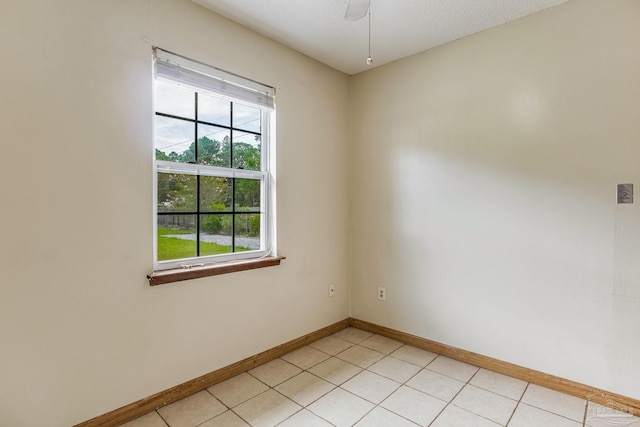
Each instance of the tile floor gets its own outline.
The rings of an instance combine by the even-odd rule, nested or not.
[[[498,426],[521,427],[573,427],[640,426],[640,419],[615,410],[410,346],[354,328],[348,328],[337,333],[212,387],[125,424],[121,427],[269,427],[273,426],[288,427],[411,427],[420,426],[443,427],[483,427]]]

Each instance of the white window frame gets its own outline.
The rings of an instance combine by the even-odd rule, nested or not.
[[[273,88],[163,50],[157,47],[153,49],[154,68],[154,93],[156,79],[167,79],[192,88],[199,93],[204,93],[236,103],[247,105],[261,110],[261,171],[186,163],[156,160],[155,125],[154,126],[153,162],[153,248],[154,270],[163,270],[262,258],[270,255],[273,249],[273,217],[271,207],[271,177],[270,162],[271,128],[275,107],[274,103],[275,93]],[[177,173],[193,175],[257,179],[261,181],[260,220],[260,249],[223,254],[199,256],[172,260],[159,261],[157,236],[158,220],[158,183],[157,176],[159,172]],[[154,95],[153,111],[155,124],[156,108]],[[236,221],[233,214],[232,222]]]

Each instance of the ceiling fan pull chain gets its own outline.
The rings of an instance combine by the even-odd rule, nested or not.
[[[369,0],[368,7],[368,25],[369,29],[368,38],[368,56],[366,60],[366,64],[371,66],[373,62],[373,58],[371,56],[371,0]]]

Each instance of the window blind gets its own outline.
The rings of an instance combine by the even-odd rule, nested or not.
[[[211,91],[242,101],[253,103],[269,109],[274,109],[274,89],[268,86],[180,56],[155,47],[154,52],[157,76],[188,84],[202,90]]]

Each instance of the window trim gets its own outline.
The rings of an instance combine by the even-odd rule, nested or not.
[[[155,82],[158,77],[158,66],[165,70],[160,77],[194,88],[199,93],[212,93],[227,101],[259,108],[261,112],[261,170],[251,170],[157,160],[155,156],[156,147],[154,130],[153,159],[153,252],[154,271],[148,277],[151,285],[158,281],[157,277],[185,277],[170,281],[188,280],[196,270],[196,277],[201,277],[279,264],[281,257],[274,257],[274,220],[271,199],[273,192],[271,181],[271,161],[270,157],[272,144],[271,126],[275,115],[274,106],[275,89],[262,84],[154,47],[153,52],[154,65],[153,69],[154,93],[155,98]],[[261,243],[260,249],[223,254],[198,256],[189,258],[158,261],[158,207],[157,203],[158,189],[158,173],[171,171],[183,174],[260,180],[261,203],[259,213],[261,217],[260,239]],[[157,115],[154,98],[153,118]],[[188,82],[181,81],[181,76],[187,76]],[[234,222],[236,213],[231,213]],[[172,72],[173,76],[168,76],[166,72]],[[212,83],[213,88],[205,86]],[[277,264],[273,264],[273,260],[277,260]],[[223,94],[217,90],[224,90]]]

